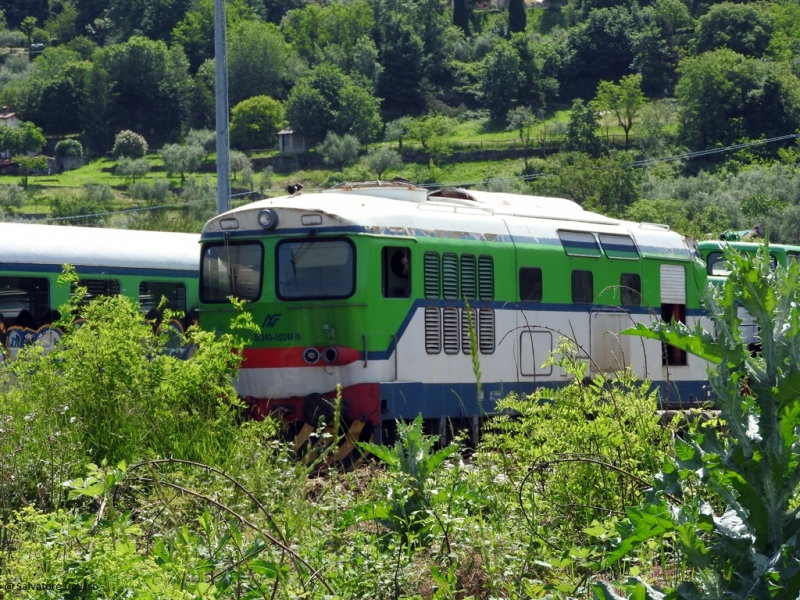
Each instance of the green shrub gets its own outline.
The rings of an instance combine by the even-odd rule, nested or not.
[[[55,153],[57,157],[79,157],[83,156],[83,148],[80,142],[75,139],[65,139],[58,142],[55,147]]]
[[[143,158],[148,151],[148,145],[144,137],[130,130],[123,130],[116,135],[114,145],[112,150],[112,154],[117,157],[125,157],[133,159]]]

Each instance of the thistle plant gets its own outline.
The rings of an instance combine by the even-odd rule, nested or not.
[[[800,593],[800,510],[796,495],[800,478],[800,266],[796,263],[771,269],[767,243],[754,258],[728,251],[731,274],[721,289],[709,289],[705,302],[714,328],[710,333],[699,326],[692,330],[678,323],[659,323],[649,328],[642,325],[628,332],[677,346],[714,363],[708,378],[724,429],[706,423],[676,442],[676,458],[668,460],[654,482],[647,503],[628,510],[628,522],[618,525],[619,543],[605,562],[610,566],[644,542],[670,534],[689,567],[689,576],[669,592],[671,598],[797,598]],[[753,353],[742,339],[740,307],[744,308],[760,331],[760,350]],[[638,581],[631,581],[636,597],[663,597],[661,592]],[[592,588],[600,598],[618,598],[609,585],[598,581]]]

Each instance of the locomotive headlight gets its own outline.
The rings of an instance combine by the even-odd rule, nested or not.
[[[303,358],[306,363],[312,365],[318,361],[320,357],[320,352],[315,348],[311,347],[306,349],[303,353]]]
[[[331,346],[324,349],[322,355],[324,361],[329,364],[335,364],[339,357],[339,353],[336,347]]]
[[[261,226],[266,230],[274,229],[278,223],[278,215],[273,209],[267,208],[261,210],[258,214],[258,221]]]

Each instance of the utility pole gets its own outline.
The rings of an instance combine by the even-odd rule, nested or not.
[[[217,180],[217,214],[221,214],[231,209],[229,130],[226,29],[225,0],[215,0],[215,90],[216,124]]]

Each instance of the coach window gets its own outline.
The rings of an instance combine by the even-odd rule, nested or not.
[[[706,259],[707,265],[707,271],[709,275],[716,276],[726,276],[730,274],[730,270],[722,252],[711,252]]]
[[[542,269],[533,267],[522,267],[519,271],[519,289],[521,301],[538,302],[542,302],[543,288]]]
[[[50,309],[49,294],[49,281],[45,278],[19,277],[10,277],[2,276],[0,280],[0,313],[6,326],[10,327],[16,325],[32,328],[34,326],[33,317],[47,313]]]
[[[599,240],[606,254],[610,259],[631,260],[638,260],[639,256],[638,250],[632,238],[626,235],[610,234],[599,234]]]
[[[384,247],[382,250],[382,282],[383,296],[387,298],[408,298],[411,294],[411,256],[410,249],[405,247]]]
[[[258,243],[235,242],[207,244],[203,249],[201,268],[200,295],[203,302],[214,303],[228,303],[230,295],[242,300],[255,301],[261,296],[263,256],[263,247]]]
[[[157,309],[161,302],[162,298],[166,298],[166,308],[176,311],[186,312],[186,289],[183,283],[165,282],[150,282],[142,281],[139,286],[139,301],[141,310],[146,312],[152,309]]]
[[[593,234],[589,232],[563,231],[558,231],[558,235],[561,241],[566,254],[570,256],[600,258],[601,252]]]
[[[70,290],[71,295],[75,294],[77,288],[80,287],[87,289],[84,295],[80,302],[82,304],[86,304],[98,297],[105,297],[117,295],[121,294],[120,283],[118,280],[101,279],[81,279],[76,283],[71,283]]]
[[[574,270],[572,273],[572,303],[589,304],[593,303],[594,298],[593,289],[593,275],[591,271],[579,270]]]
[[[639,307],[641,303],[641,279],[639,274],[627,273],[623,273],[620,277],[620,287],[621,305],[624,307]]]
[[[304,240],[281,242],[277,248],[277,296],[282,299],[337,299],[351,297],[355,291],[355,248],[349,240],[322,240],[309,238]]]

